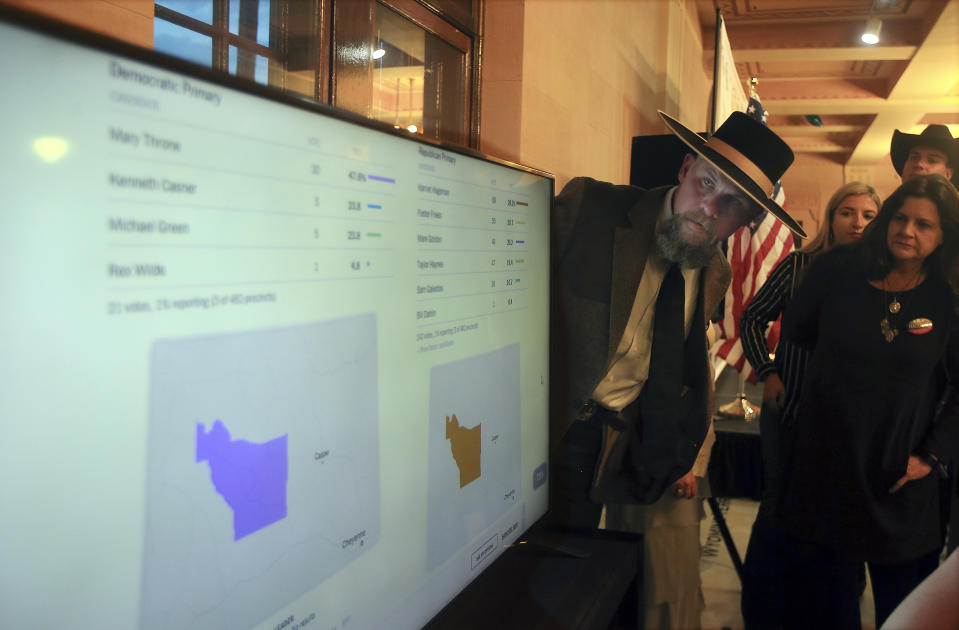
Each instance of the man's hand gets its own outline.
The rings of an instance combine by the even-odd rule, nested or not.
[[[895,483],[889,491],[890,493],[894,493],[900,490],[907,482],[923,478],[930,473],[932,469],[930,465],[918,457],[911,455],[908,460],[907,469],[906,474]]]
[[[763,393],[763,401],[770,406],[781,409],[785,401],[785,391],[784,386],[780,378],[777,374],[773,373],[768,376],[765,382]]]
[[[672,489],[674,496],[681,498],[693,499],[697,494],[697,484],[695,475],[692,470],[685,475],[673,484]]]

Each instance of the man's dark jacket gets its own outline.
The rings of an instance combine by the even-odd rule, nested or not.
[[[551,349],[551,436],[555,444],[565,433],[574,416],[606,373],[610,360],[623,335],[648,256],[655,242],[655,227],[669,187],[646,190],[631,186],[620,186],[585,178],[577,178],[570,181],[555,199],[552,226],[552,267],[553,271]],[[621,472],[625,433],[606,427],[601,462],[594,473],[593,500],[608,503],[639,503],[624,481]],[[693,459],[707,432],[712,380],[707,368],[699,380],[684,393],[686,407],[697,410],[692,426],[684,427],[684,440],[698,443],[693,451]],[[699,277],[705,317],[715,311],[731,279],[730,266],[717,246],[716,252]],[[705,318],[699,325],[705,327],[708,322]]]

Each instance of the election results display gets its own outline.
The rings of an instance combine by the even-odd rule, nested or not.
[[[3,266],[0,353],[0,627],[6,628],[283,629],[415,628],[423,625],[547,509],[548,211],[554,182],[548,175],[343,119],[324,108],[237,83],[153,54],[83,39],[0,12],[0,75],[4,140],[0,147],[0,258]]]

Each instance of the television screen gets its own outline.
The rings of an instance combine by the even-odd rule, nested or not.
[[[421,139],[180,62],[3,10],[0,14],[0,82],[3,86],[0,209],[3,308],[0,312],[0,506],[0,626],[4,628],[281,629],[415,628],[428,620],[547,510],[548,218],[554,180],[547,174]]]

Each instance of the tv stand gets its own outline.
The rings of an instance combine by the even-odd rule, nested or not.
[[[425,627],[429,630],[511,629],[524,630],[597,630],[607,628],[636,627],[637,597],[641,563],[642,535],[603,530],[571,529],[540,521],[520,541],[504,551],[487,569]]]

